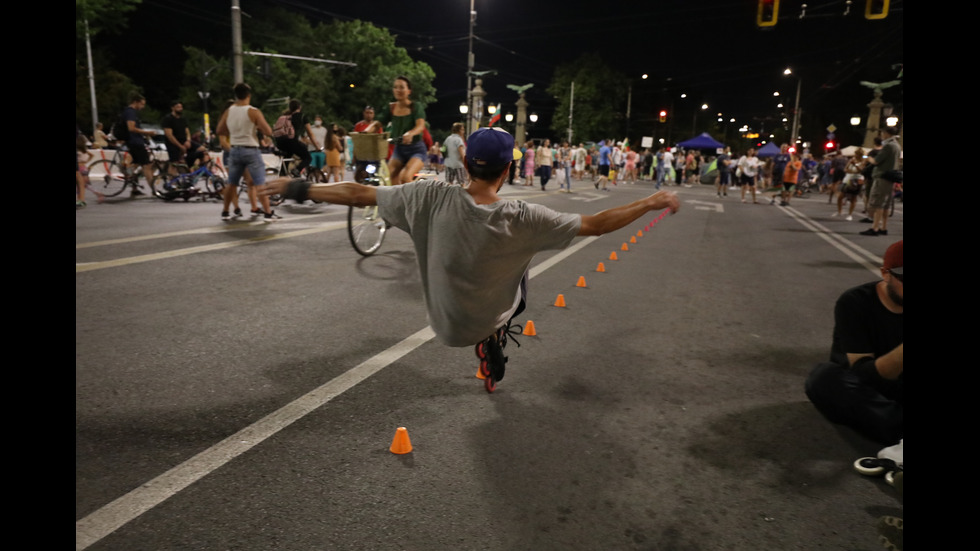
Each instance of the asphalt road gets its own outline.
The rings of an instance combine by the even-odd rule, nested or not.
[[[868,225],[833,218],[825,196],[812,196],[781,207],[716,197],[712,187],[673,187],[684,204],[676,216],[651,215],[614,234],[575,241],[567,251],[538,255],[532,272],[528,310],[519,322],[533,321],[537,333],[508,346],[508,373],[493,395],[485,393],[472,349],[443,347],[428,330],[414,255],[406,234],[392,229],[379,255],[361,259],[346,241],[346,208],[322,204],[282,206],[280,222],[221,222],[216,202],[167,203],[149,198],[115,200],[76,211],[76,550],[628,549],[876,549],[876,518],[903,511],[894,491],[881,480],[862,478],[850,466],[879,447],[823,420],[802,394],[809,367],[829,356],[833,301],[844,289],[876,278],[884,249],[903,235],[903,204],[899,204],[886,238],[857,235]],[[605,194],[577,181],[574,194],[505,185],[504,194],[568,211],[591,213],[651,193],[651,182],[616,186]],[[397,456],[388,450],[398,427],[406,427],[415,451]]]

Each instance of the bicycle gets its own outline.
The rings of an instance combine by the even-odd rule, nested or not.
[[[381,218],[378,205],[363,207],[349,206],[348,219],[348,237],[355,251],[362,256],[371,256],[380,249],[389,225]],[[388,135],[373,133],[352,133],[355,159],[367,162],[366,175],[360,183],[377,186],[391,186],[391,180],[386,161],[388,151]]]
[[[172,201],[181,197],[186,203],[191,198],[199,195],[202,191],[196,187],[197,181],[203,181],[204,189],[203,200],[210,198],[221,199],[223,189],[227,181],[226,176],[221,175],[223,168],[213,160],[209,159],[206,163],[189,172],[187,165],[182,163],[173,164],[179,174],[171,178],[166,171],[161,171],[154,179],[150,186],[151,191],[154,196],[167,201]]]
[[[91,161],[87,166],[90,181],[93,190],[107,197],[115,197],[124,191],[127,187],[131,187],[134,193],[139,192],[141,178],[143,174],[142,167],[133,165],[131,157],[125,145],[115,149],[111,158],[106,158],[104,150],[100,150],[101,158]],[[167,162],[152,157],[152,149],[150,152],[155,178],[166,171]]]

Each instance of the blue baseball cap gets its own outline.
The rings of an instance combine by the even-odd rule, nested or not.
[[[519,149],[515,148],[515,141],[512,135],[502,129],[493,127],[479,128],[469,136],[466,143],[466,161],[472,166],[503,166],[512,161],[520,159],[522,155]]]

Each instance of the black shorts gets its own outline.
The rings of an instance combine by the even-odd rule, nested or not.
[[[140,144],[128,144],[128,150],[133,160],[134,164],[141,165],[146,165],[150,163],[150,159],[148,151],[144,145]]]
[[[608,177],[610,169],[610,165],[607,165],[602,164],[598,165],[598,172],[600,176]]]

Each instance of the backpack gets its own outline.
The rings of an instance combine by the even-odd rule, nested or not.
[[[278,138],[287,138],[291,139],[295,138],[295,130],[292,123],[291,114],[282,114],[277,120],[273,128],[273,137]]]
[[[128,141],[129,137],[129,131],[127,121],[122,117],[113,124],[110,130],[110,134],[112,134],[117,141]]]

